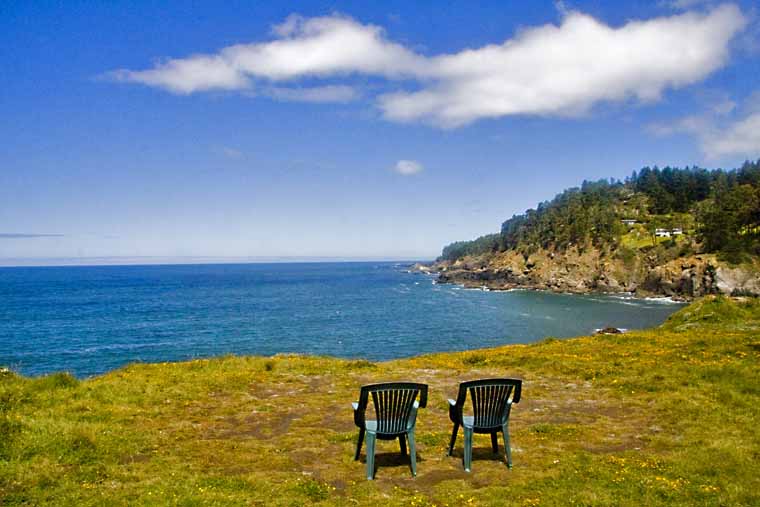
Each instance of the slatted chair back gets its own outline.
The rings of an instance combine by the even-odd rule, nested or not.
[[[369,385],[362,387],[357,412],[363,417],[371,395],[377,421],[377,432],[384,434],[402,433],[406,431],[409,418],[413,405],[419,394],[419,407],[425,407],[427,400],[427,385],[415,383],[395,382]]]
[[[507,410],[508,402],[518,403],[520,399],[522,381],[518,379],[483,379],[461,383],[457,402],[458,406],[463,407],[465,399],[468,393],[472,404],[474,420],[473,424],[475,428],[491,428],[501,426],[508,415]]]

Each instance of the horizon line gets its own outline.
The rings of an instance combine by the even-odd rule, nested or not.
[[[36,257],[22,258],[16,257],[0,258],[0,268],[31,267],[63,267],[128,266],[194,265],[234,264],[319,263],[344,262],[425,262],[434,260],[436,256],[385,256],[378,256],[110,256],[88,257]]]

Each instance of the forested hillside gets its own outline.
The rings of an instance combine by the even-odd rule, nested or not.
[[[644,168],[622,181],[616,180],[584,181],[582,186],[566,190],[554,198],[505,221],[500,232],[468,241],[455,242],[445,247],[439,260],[452,261],[466,257],[513,250],[529,255],[539,249],[562,252],[572,247],[582,250],[591,248],[605,250],[625,256],[660,245],[679,249],[681,255],[689,253],[717,253],[728,261],[737,262],[760,253],[760,161],[744,163],[742,167],[734,170],[710,170],[699,168]]]

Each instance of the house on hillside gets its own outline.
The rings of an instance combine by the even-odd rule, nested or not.
[[[665,237],[669,238],[675,236],[683,235],[684,233],[682,228],[675,228],[671,229],[657,228],[655,231],[655,237]]]
[[[671,237],[671,231],[666,229],[658,228],[655,231],[655,236],[658,237],[667,237],[667,238]]]
[[[638,223],[637,220],[633,219],[622,219],[621,222],[625,225],[629,226],[629,227],[634,225]]]

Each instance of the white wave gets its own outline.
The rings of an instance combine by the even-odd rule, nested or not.
[[[670,297],[661,296],[659,297],[648,297],[642,298],[644,301],[665,304],[683,304],[685,302],[674,299]]]
[[[133,343],[119,344],[113,344],[87,347],[80,349],[68,349],[64,350],[65,353],[78,354],[87,354],[97,352],[112,350],[129,350],[142,349],[168,345],[177,345],[181,342],[162,341],[162,342]]]

